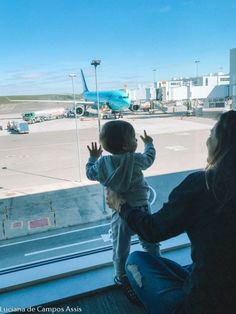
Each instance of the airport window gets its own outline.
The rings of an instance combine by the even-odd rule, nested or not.
[[[186,16],[184,20],[188,34],[184,37],[178,30],[174,35],[170,25],[170,13],[181,10],[174,4],[162,8],[153,0],[150,8],[143,2],[136,6],[127,3],[113,8],[115,1],[102,1],[82,4],[78,1],[71,1],[71,8],[65,0],[61,0],[59,6],[26,0],[20,4],[15,0],[14,14],[8,1],[0,1],[0,9],[5,12],[0,21],[0,30],[2,47],[0,53],[2,64],[0,79],[0,178],[0,250],[1,254],[0,277],[6,273],[66,259],[85,257],[95,260],[99,252],[112,252],[111,220],[112,210],[106,205],[104,188],[97,182],[87,179],[85,167],[89,157],[88,145],[99,140],[99,129],[108,121],[119,118],[129,122],[134,126],[138,143],[137,152],[143,152],[144,146],[140,137],[145,131],[152,137],[158,155],[152,166],[143,172],[150,187],[150,201],[153,212],[159,210],[171,191],[188,173],[205,168],[207,155],[206,140],[219,112],[209,110],[213,107],[224,107],[224,102],[212,99],[208,108],[204,108],[201,90],[205,93],[209,81],[206,77],[205,86],[182,88],[183,83],[188,84],[188,77],[199,77],[220,68],[218,62],[223,62],[226,69],[230,60],[223,58],[229,51],[227,44],[222,57],[219,51],[204,51],[201,56],[197,56],[196,44],[200,39],[192,34],[199,28],[192,25],[195,15],[191,19],[189,14],[199,9],[193,0],[180,5]],[[109,41],[114,35],[113,25],[117,25],[117,38],[131,38],[123,46],[120,40]],[[160,16],[164,26],[157,39],[153,35]],[[160,97],[156,97],[155,86],[161,87],[164,79],[168,88],[162,88]],[[216,43],[212,42],[211,48],[220,42],[218,37]],[[227,16],[235,11],[227,9]],[[207,95],[213,98],[214,94],[209,91]],[[129,27],[132,20],[136,28]],[[93,59],[98,54],[102,60]],[[230,80],[222,77],[221,82]],[[208,12],[203,5],[202,12]],[[176,21],[181,21],[176,14]],[[138,23],[145,18],[145,23]],[[176,31],[182,27],[181,22]],[[104,148],[103,155],[108,154]],[[79,33],[83,28],[83,36]]]
[[[180,82],[171,82],[171,86],[180,86]]]
[[[209,103],[209,108],[224,108],[225,104],[224,102],[211,102],[213,103]]]
[[[220,81],[229,81],[231,79],[227,78],[223,78],[225,77],[221,78],[220,77]]]
[[[87,144],[98,139],[98,126],[96,116],[89,114],[85,120],[82,116],[77,118],[78,130],[75,126],[75,118],[52,119],[36,123],[29,124],[29,134],[18,134],[13,130],[7,130],[7,120],[4,120],[4,128],[1,139],[5,148],[1,150],[2,168],[1,172],[4,177],[2,184],[1,195],[5,197],[1,198],[1,239],[0,248],[3,252],[1,260],[1,269],[14,269],[18,266],[34,263],[38,261],[54,259],[63,256],[83,255],[87,252],[99,249],[111,249],[112,243],[110,227],[111,210],[104,204],[103,189],[99,184],[87,180],[85,172],[85,165],[88,158]],[[147,116],[146,112],[130,113],[125,114],[123,119],[132,123],[137,133],[137,139],[142,134],[144,129],[153,137],[154,143],[158,150],[157,160],[152,167],[144,173],[151,188],[150,200],[153,204],[153,210],[160,208],[161,204],[167,197],[170,190],[169,186],[174,186],[188,171],[204,167],[206,152],[205,141],[214,122],[202,123],[201,120],[187,121],[188,117],[162,117],[163,113],[159,112],[157,117]],[[7,113],[18,120],[21,116],[22,105],[15,103],[14,110]],[[32,103],[32,108],[38,111],[43,107]],[[138,151],[143,151],[143,144],[139,139],[138,146]],[[200,128],[195,130],[195,123]],[[101,120],[102,125],[107,121]]]

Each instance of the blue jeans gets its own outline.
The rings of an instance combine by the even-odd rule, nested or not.
[[[125,265],[130,251],[131,237],[134,234],[125,221],[122,219],[117,211],[114,211],[112,215],[111,225],[112,229],[113,247],[113,262],[115,274],[119,279],[126,274],[125,269]],[[139,236],[139,240],[144,250],[154,256],[160,256],[159,243],[154,244],[147,242],[140,237]],[[148,206],[140,207],[140,210],[150,211],[149,210]]]
[[[157,314],[164,314],[183,313],[181,309],[186,295],[183,289],[184,282],[189,275],[190,268],[186,268],[168,259],[161,257],[154,257],[144,252],[140,252],[136,251],[129,255],[126,265],[126,270],[128,278],[137,295],[144,305],[148,313]]]

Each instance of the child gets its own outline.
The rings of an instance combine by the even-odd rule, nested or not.
[[[90,153],[90,157],[86,165],[86,174],[89,179],[99,181],[103,186],[107,187],[110,193],[118,193],[119,197],[124,199],[132,206],[144,211],[149,211],[149,187],[144,178],[142,171],[150,167],[154,161],[156,152],[153,144],[153,140],[144,130],[144,136],[140,136],[145,145],[144,153],[135,153],[137,146],[137,140],[135,135],[135,131],[132,125],[125,121],[118,120],[108,122],[103,126],[100,135],[100,146],[98,147],[96,142],[91,143],[91,147],[87,146]],[[129,252],[132,232],[124,220],[119,215],[115,210],[112,215],[112,220],[111,224],[112,228],[113,244],[113,260],[115,272],[114,280],[116,284],[122,287],[128,296],[133,302],[135,297],[126,277],[125,270],[125,265]],[[143,249],[153,255],[159,255],[159,244],[151,244],[139,238],[142,245]],[[100,157],[102,153],[101,145],[105,150],[112,154],[107,156]]]

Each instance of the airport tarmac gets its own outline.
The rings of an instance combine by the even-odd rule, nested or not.
[[[1,165],[0,174],[1,180],[0,199],[0,214],[2,218],[0,229],[1,249],[7,257],[15,255],[16,264],[31,262],[35,259],[64,254],[72,251],[76,252],[107,244],[103,238],[109,237],[109,222],[111,215],[111,210],[104,206],[101,186],[95,182],[87,181],[85,174],[85,167],[88,157],[87,144],[98,139],[98,123],[96,118],[78,118],[76,131],[75,119],[54,120],[32,125],[30,125],[30,133],[22,135],[16,134],[10,134],[5,130],[0,133],[0,159]],[[178,184],[189,172],[205,167],[207,153],[205,142],[215,121],[210,119],[181,116],[171,116],[162,114],[154,116],[143,114],[141,115],[128,115],[123,118],[132,123],[137,133],[138,143],[138,151],[143,151],[143,143],[139,138],[144,129],[153,137],[155,146],[157,150],[157,157],[152,167],[144,172],[148,182],[156,192],[156,199],[153,210],[157,210],[166,199],[172,188]],[[68,231],[73,231],[74,237],[58,241],[58,249],[55,249],[55,236],[61,237],[61,234],[72,234]],[[48,237],[47,241],[38,241],[38,247],[35,248],[36,239],[43,236]],[[13,241],[19,243],[19,247],[14,250],[14,255],[11,249]],[[20,246],[27,241],[27,250],[22,251]],[[72,230],[90,230],[91,232],[79,232]],[[7,265],[1,261],[0,268]],[[80,147],[78,151],[77,139],[79,139]],[[101,121],[102,125],[107,121]]]
[[[85,171],[85,167],[88,157],[87,145],[94,141],[98,141],[98,124],[96,118],[78,118],[76,131],[75,119],[65,119],[48,121],[30,125],[30,134],[10,134],[6,130],[1,131],[0,142],[1,140],[0,157],[1,166],[0,173],[1,178],[0,189],[0,196],[1,198],[53,190],[57,188],[72,187],[83,185],[92,184],[86,178]],[[209,130],[215,122],[214,120],[191,117],[169,117],[165,115],[160,115],[156,117],[150,116],[128,116],[123,118],[134,125],[137,134],[138,142],[138,151],[143,151],[143,144],[140,137],[144,130],[153,137],[155,146],[158,152],[158,156],[156,161],[152,167],[145,172],[145,176],[199,168],[204,167],[206,150],[205,140],[209,133]],[[101,126],[107,121],[102,120]]]

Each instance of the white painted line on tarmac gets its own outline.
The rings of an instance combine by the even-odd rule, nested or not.
[[[97,225],[90,227],[74,230],[64,232],[53,235],[50,235],[42,237],[32,239],[21,241],[11,243],[7,244],[0,245],[0,248],[5,247],[21,244],[31,242],[37,241],[50,238],[61,236],[68,234],[75,233],[88,230],[94,229],[99,227],[110,226],[110,223],[106,223],[106,224]]]
[[[185,136],[189,136],[191,134],[187,132],[183,132],[181,133],[177,133],[174,135]]]
[[[70,247],[77,246],[83,244],[99,241],[103,240],[100,238],[102,237],[90,240],[84,241],[77,243],[75,243],[71,244],[58,247],[56,247],[48,249],[37,251],[36,251],[29,253],[24,254],[24,256],[30,256],[40,254],[47,252],[63,249]]]
[[[164,148],[175,151],[180,151],[187,150],[187,148],[183,146],[177,145],[173,146],[167,146]]]
[[[31,144],[30,149],[34,148],[47,147],[57,146],[66,145],[70,145],[75,143],[73,142],[64,142],[62,143],[45,144],[37,145],[32,145]],[[22,149],[22,146],[14,146],[16,147],[8,148],[1,148],[1,151],[12,151],[20,149]],[[17,155],[9,155],[11,156],[6,156],[8,157],[12,157]]]

